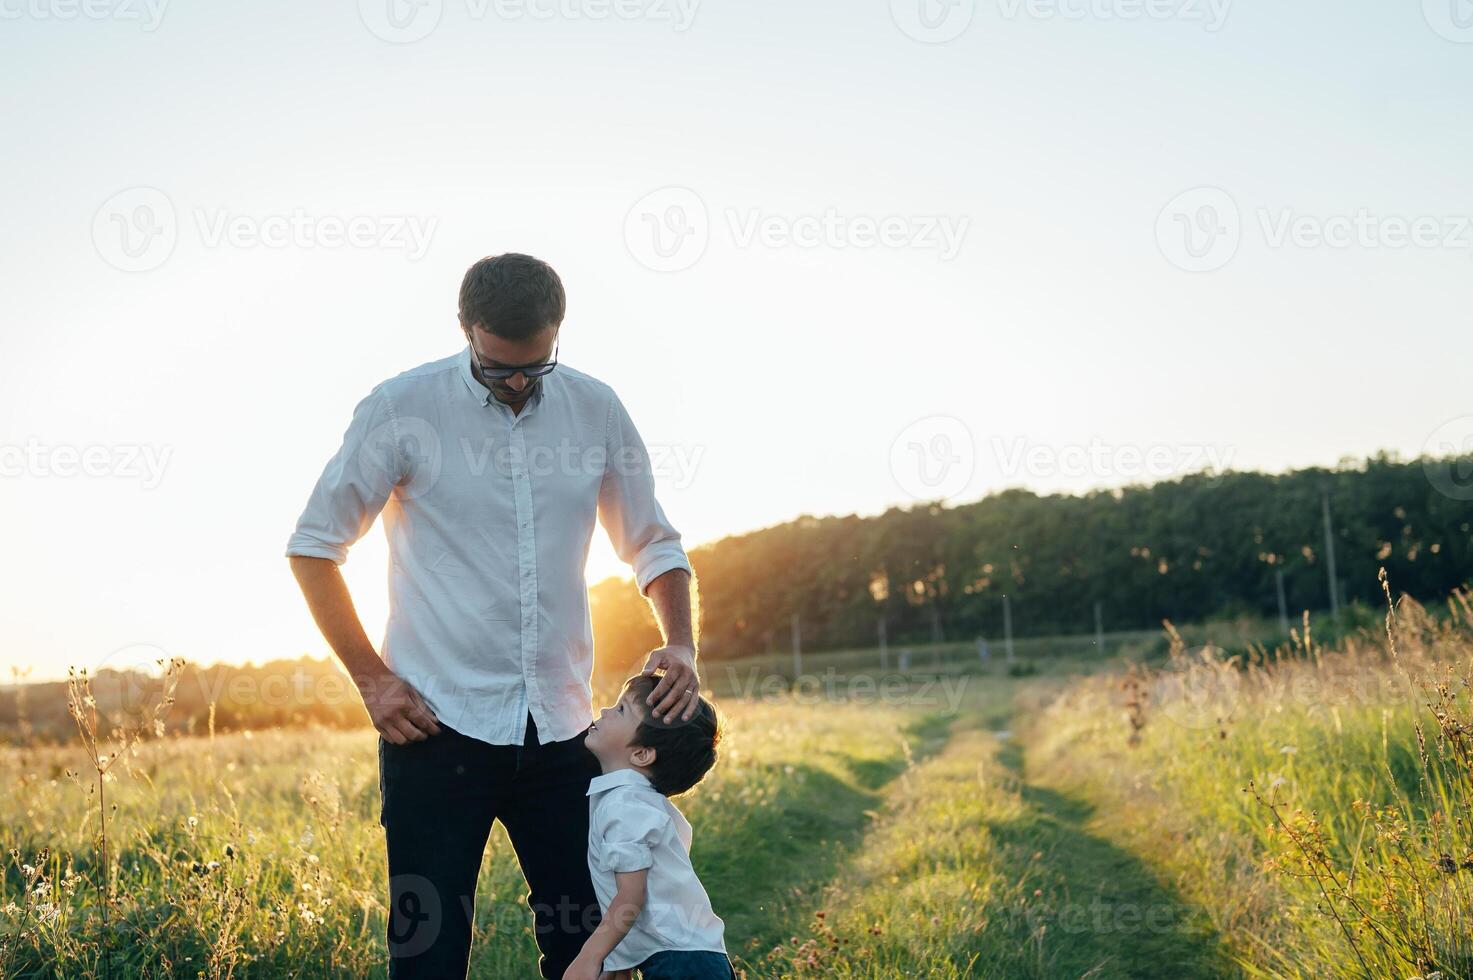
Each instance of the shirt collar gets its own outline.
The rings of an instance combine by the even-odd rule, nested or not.
[[[487,404],[492,397],[490,390],[480,383],[476,378],[472,369],[472,364],[475,355],[468,342],[460,359],[460,372],[465,383],[473,396],[482,404]]]
[[[482,405],[488,405],[496,399],[491,391],[476,378],[472,366],[476,355],[468,342],[460,358],[460,373],[472,396]],[[536,385],[528,405],[540,402],[551,375],[545,375]]]
[[[652,788],[652,784],[646,776],[634,769],[620,769],[594,777],[591,781],[586,795],[590,796],[620,786],[627,785],[640,786]]]

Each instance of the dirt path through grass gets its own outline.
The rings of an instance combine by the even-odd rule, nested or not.
[[[1024,748],[1008,732],[1007,692],[989,689],[930,737],[934,750],[883,784],[883,804],[860,839],[847,847],[805,924],[793,917],[783,925],[794,934],[776,955],[747,959],[748,976],[862,978],[914,976],[952,980],[963,978],[1192,978],[1234,976],[1211,929],[1131,853],[1106,838],[1089,804],[1030,781]]]
[[[884,802],[887,789],[900,775],[942,749],[949,737],[951,717],[938,713],[918,714],[897,732],[898,738],[881,754],[846,754],[836,750],[828,758],[789,763],[759,804],[745,807],[723,824],[720,834],[697,839],[695,857],[708,891],[718,900],[729,938],[729,948],[739,963],[752,963],[794,933],[794,923],[806,923],[819,908],[824,888],[855,853]]]
[[[1100,827],[1092,804],[1030,781],[1025,746],[1009,738],[996,755],[1014,785],[1022,810],[1007,819],[990,821],[989,830],[1000,846],[1002,875],[1033,880],[1031,917],[1042,950],[1037,976],[1065,978],[1170,978],[1178,980],[1237,976],[1205,916],[1187,906],[1173,890],[1161,882],[1141,859],[1109,839]]]

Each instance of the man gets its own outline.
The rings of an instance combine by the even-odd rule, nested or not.
[[[493,820],[503,822],[528,883],[543,977],[560,978],[601,918],[586,862],[589,782],[600,766],[582,744],[593,715],[591,697],[592,641],[584,569],[596,515],[652,605],[666,644],[651,654],[644,671],[665,673],[648,701],[666,723],[690,718],[698,703],[692,576],[686,553],[655,498],[648,454],[620,400],[607,385],[557,362],[558,335],[565,311],[564,285],[548,264],[510,252],[472,265],[460,287],[459,320],[469,346],[449,357],[416,367],[379,384],[357,405],[342,444],[320,477],[287,547],[293,570],[319,627],[355,682],[379,734],[381,823],[387,839],[390,904],[388,931],[391,977],[463,977],[467,971],[477,874]],[[381,660],[366,635],[338,568],[381,511],[390,548],[390,611]]]

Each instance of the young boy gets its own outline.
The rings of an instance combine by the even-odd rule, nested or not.
[[[668,798],[688,791],[713,767],[722,732],[713,704],[701,697],[690,721],[652,719],[646,701],[658,681],[651,674],[629,678],[617,703],[603,709],[584,741],[601,765],[603,774],[591,780],[588,861],[603,920],[564,975],[564,980],[599,980],[600,976],[625,977],[635,968],[645,980],[735,980],[724,946],[724,923],[715,914],[690,862],[691,826]]]

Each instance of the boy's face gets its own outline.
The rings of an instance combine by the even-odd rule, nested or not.
[[[615,704],[602,709],[598,717],[589,729],[585,741],[585,746],[602,761],[625,765],[630,763],[630,745],[643,718],[642,709],[634,695],[625,692]]]

